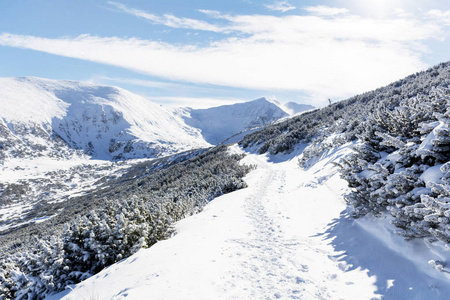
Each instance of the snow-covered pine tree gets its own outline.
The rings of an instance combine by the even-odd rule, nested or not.
[[[200,210],[209,201],[219,195],[245,187],[242,177],[253,167],[237,164],[243,155],[229,154],[227,147],[223,146],[202,153],[194,158],[155,172],[147,176],[140,177],[132,183],[114,190],[108,195],[113,197],[89,212],[77,216],[65,225],[63,233],[53,232],[55,240],[41,238],[39,242],[16,251],[4,254],[0,261],[0,297],[7,299],[44,298],[48,293],[60,291],[69,284],[78,283],[109,265],[131,255],[143,247],[148,247],[160,240],[167,238],[172,232],[172,223]]]
[[[52,236],[50,240],[43,240],[35,239],[35,247],[30,251],[19,251],[3,260],[4,264],[4,269],[3,273],[0,277],[7,277],[1,282],[4,289],[2,294],[5,299],[39,299],[55,290],[61,290],[65,285],[65,276],[63,268],[64,263],[62,242],[58,236]]]
[[[356,148],[356,152],[342,161],[342,177],[348,181],[352,191],[345,199],[354,207],[354,216],[358,217],[370,212],[376,215],[387,209],[394,218],[392,223],[399,228],[397,233],[408,238],[427,237],[449,243],[448,224],[449,219],[446,215],[449,185],[445,175],[436,175],[442,178],[440,182],[423,182],[422,175],[431,167],[448,162],[450,153],[450,140],[448,116],[450,91],[443,89],[431,89],[430,94],[421,94],[415,97],[402,100],[397,106],[390,106],[388,101],[362,124],[359,136],[366,146],[374,145],[370,152],[377,159],[367,160],[367,155]],[[447,167],[441,167],[443,173]]]
[[[0,259],[0,299],[14,299],[15,295],[18,290],[18,286],[17,283],[23,275],[20,271],[16,261],[9,256]]]

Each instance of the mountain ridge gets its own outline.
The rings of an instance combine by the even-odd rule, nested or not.
[[[218,144],[226,139],[239,132],[268,124],[281,118],[289,116],[280,106],[270,101],[269,99],[263,97],[252,101],[203,109],[193,109],[187,108],[183,117],[186,123],[191,126],[200,129],[205,140],[212,144]],[[221,116],[222,120],[218,120],[217,116]]]

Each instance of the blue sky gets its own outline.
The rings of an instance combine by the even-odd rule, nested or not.
[[[278,1],[230,0],[226,1],[178,0],[153,1],[43,0],[1,0],[0,5],[0,77],[33,76],[56,79],[80,80],[123,87],[162,104],[201,107],[219,105],[262,97],[276,98],[281,102],[293,101],[321,106],[326,104],[328,98],[338,100],[379,87],[438,63],[450,60],[450,1],[424,0],[380,0]]]

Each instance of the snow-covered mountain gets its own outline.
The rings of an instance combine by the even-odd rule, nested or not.
[[[25,78],[0,78],[0,85],[0,118],[0,141],[2,156],[60,156],[72,149],[76,149],[96,158],[109,160],[114,159],[144,157],[154,157],[171,154],[189,149],[208,146],[197,129],[186,125],[181,118],[173,115],[170,111],[139,96],[119,88],[72,81],[58,81],[29,77]]]
[[[98,159],[110,160],[164,156],[195,148],[199,148],[217,144],[236,133],[272,122],[288,115],[280,106],[264,98],[248,102],[205,109],[177,109],[165,108],[146,99],[120,88],[73,81],[53,80],[29,77],[0,79],[0,158],[44,156],[48,157],[69,158],[77,151]]]
[[[203,137],[206,141],[212,144],[218,144],[233,135],[241,131],[264,125],[289,115],[280,106],[266,98],[261,98],[256,100],[247,102],[204,109],[193,109],[187,108],[181,112],[186,123],[192,127],[200,129]]]

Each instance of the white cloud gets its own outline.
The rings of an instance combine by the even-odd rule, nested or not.
[[[264,6],[269,9],[274,11],[278,11],[285,12],[296,9],[297,8],[286,1],[276,1],[275,3],[271,4],[265,4]]]
[[[425,49],[422,41],[441,36],[441,29],[438,25],[408,18],[378,20],[347,14],[330,16],[307,15],[292,15],[280,17],[263,15],[223,15],[218,12],[203,11],[213,17],[223,19],[228,23],[221,31],[229,33],[225,37],[206,46],[192,45],[181,46],[157,41],[141,40],[133,38],[102,37],[86,35],[70,38],[53,39],[9,34],[5,33],[0,35],[0,45],[25,48],[117,66],[175,81],[217,85],[271,91],[293,91],[304,92],[321,101],[329,97],[334,99],[348,96],[376,88],[427,67],[420,58]]]
[[[432,19],[434,19],[446,25],[450,25],[450,10],[444,11],[437,9],[432,9],[434,10],[430,10],[427,12],[427,16]]]
[[[160,104],[169,106],[174,107],[189,107],[197,109],[201,109],[213,107],[238,103],[243,102],[243,99],[231,98],[222,98],[200,97],[181,97],[171,96],[169,97],[159,96],[157,97],[149,97],[149,100]]]
[[[117,84],[116,83],[136,86],[147,87],[163,90],[169,92],[173,95],[175,90],[177,94],[182,94],[185,96],[189,95],[193,93],[197,94],[210,95],[214,93],[225,94],[228,90],[227,88],[215,86],[207,85],[198,85],[186,83],[167,82],[132,78],[109,77],[107,76],[96,76],[88,80],[95,83]]]
[[[162,89],[178,89],[182,88],[183,89],[190,88],[190,86],[183,84],[168,82],[155,81],[151,80],[147,80],[132,78],[123,78],[103,76],[98,76],[91,79],[91,81],[96,82],[113,82],[132,85]]]
[[[226,19],[230,16],[229,15],[225,15],[218,11],[214,10],[199,9],[198,11],[204,14],[217,19]]]
[[[324,16],[333,16],[350,13],[349,12],[349,10],[345,8],[340,8],[325,6],[322,5],[318,6],[312,6],[304,7],[303,9],[308,12],[315,15]]]
[[[170,14],[165,14],[161,16],[156,15],[148,13],[144,11],[128,7],[120,3],[110,1],[109,4],[114,6],[122,12],[138,17],[143,18],[155,24],[158,24],[173,28],[179,28],[188,29],[209,31],[216,32],[222,32],[224,29],[219,26],[209,23],[205,21],[187,18],[180,18]]]

